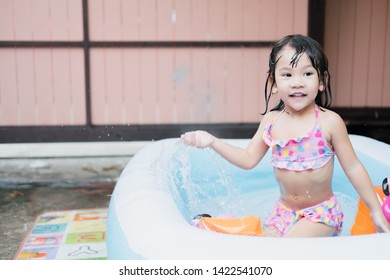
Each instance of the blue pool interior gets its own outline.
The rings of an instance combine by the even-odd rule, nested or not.
[[[278,186],[273,174],[273,170],[268,161],[270,157],[269,152],[264,158],[253,170],[243,170],[229,163],[223,159],[211,149],[200,149],[180,147],[175,153],[171,168],[171,189],[175,202],[185,219],[189,221],[197,214],[206,213],[215,216],[227,214],[232,214],[238,217],[246,215],[255,215],[264,220],[270,210],[278,198],[279,191]],[[357,209],[358,195],[343,171],[336,157],[333,181],[333,191],[338,197],[345,215],[344,227],[342,235],[349,235],[351,227],[354,221]],[[374,184],[379,186],[384,178],[390,175],[390,167],[364,154],[356,152],[359,158],[366,168]]]

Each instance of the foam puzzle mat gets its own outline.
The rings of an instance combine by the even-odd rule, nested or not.
[[[31,230],[27,235],[20,247],[14,259],[33,260],[42,260],[57,259],[61,260],[98,259],[106,259],[107,254],[106,245],[106,231],[107,209],[85,209],[81,210],[59,211],[44,213],[38,216]]]

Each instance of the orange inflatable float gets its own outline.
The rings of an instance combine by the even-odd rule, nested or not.
[[[261,225],[261,221],[259,217],[250,215],[239,218],[229,217],[218,217],[216,218],[206,214],[200,214],[193,219],[192,224],[199,228],[221,233],[254,236],[265,236]],[[351,235],[355,235],[372,234],[377,232],[375,225],[371,218],[369,209],[362,200],[360,197],[358,203],[358,208],[353,226],[351,228]],[[382,205],[386,198],[386,194],[383,192],[381,187],[375,186],[374,189]]]
[[[369,209],[361,199],[359,198],[358,204],[358,208],[355,219],[354,223],[351,229],[351,235],[359,235],[376,233],[377,231],[375,226],[371,218]],[[386,196],[383,192],[381,187],[375,186],[374,189],[381,201],[382,204],[384,200],[385,200]]]
[[[232,234],[252,236],[263,236],[264,234],[261,226],[261,222],[259,217],[250,215],[239,218],[224,217],[220,218],[209,217],[208,214],[204,216],[199,216],[198,218],[199,220],[196,226],[200,228],[212,231],[217,232],[228,234]]]

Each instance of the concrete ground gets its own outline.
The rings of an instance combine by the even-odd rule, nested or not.
[[[108,207],[111,195],[117,179],[128,162],[137,151],[148,143],[99,143],[33,144],[0,144],[0,260],[9,260],[14,258],[24,238],[31,228],[37,216],[48,211],[100,208]]]

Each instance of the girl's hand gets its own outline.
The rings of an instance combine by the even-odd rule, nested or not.
[[[371,213],[372,220],[373,220],[378,232],[384,232],[389,233],[390,231],[389,225],[388,225],[387,221],[382,212],[378,211],[376,211]]]
[[[204,148],[208,147],[212,145],[216,139],[216,137],[205,131],[203,131],[197,130],[199,131],[195,131],[187,132],[181,135],[181,138],[184,143],[188,145],[194,146],[198,148]]]

